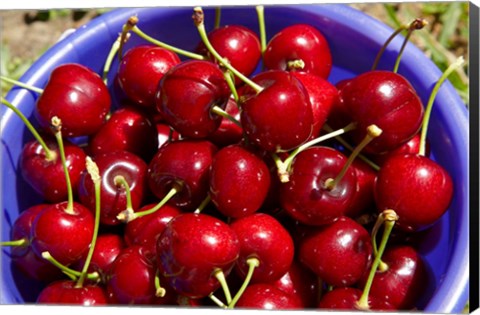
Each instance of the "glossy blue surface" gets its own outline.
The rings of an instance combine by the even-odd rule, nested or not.
[[[455,197],[449,210],[436,226],[429,230],[420,248],[432,272],[430,286],[418,307],[428,312],[455,313],[461,312],[468,298],[469,256],[469,194],[468,167],[469,129],[468,112],[450,83],[445,83],[440,90],[433,110],[429,133],[432,154],[452,175],[455,185]],[[77,30],[47,51],[29,70],[21,79],[25,83],[40,87],[44,86],[52,69],[58,65],[68,62],[80,62],[100,73],[109,50],[124,22],[132,15],[138,15],[139,26],[147,33],[170,44],[192,51],[200,39],[192,22],[190,9],[168,8],[128,9],[116,10],[103,15]],[[297,23],[307,23],[318,27],[324,34],[331,45],[334,67],[329,80],[333,83],[370,69],[377,51],[393,30],[378,21],[346,6],[336,5],[309,5],[285,7],[265,7],[267,38],[286,26]],[[11,225],[20,211],[40,201],[33,191],[22,180],[18,168],[18,158],[24,142],[32,137],[18,117],[4,107],[0,108],[1,119],[1,240],[8,240]],[[407,77],[418,92],[425,104],[433,86],[441,75],[441,71],[418,49],[409,43],[404,53],[398,72]],[[1,271],[0,304],[11,304],[32,302],[41,285],[25,281],[11,266],[7,249],[3,247],[1,255]],[[257,31],[258,27],[254,7],[229,7],[222,10],[222,20],[232,24],[243,24]],[[6,98],[15,105],[27,116],[31,117],[36,94],[20,89],[13,89]],[[392,69],[402,38],[397,38],[390,45],[380,63],[379,68]],[[212,9],[205,9],[207,30],[212,26],[214,13]],[[133,35],[126,48],[142,42]]]

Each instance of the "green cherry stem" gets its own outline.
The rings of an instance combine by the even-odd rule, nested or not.
[[[53,150],[49,149],[47,145],[43,139],[33,126],[25,115],[12,104],[3,98],[1,98],[1,103],[8,107],[10,109],[18,116],[33,135],[36,140],[42,147],[45,153],[45,156],[47,161],[51,161],[55,160],[57,156],[55,152]]]
[[[70,277],[72,280],[76,281],[79,276],[81,276],[81,272],[78,271],[70,268],[64,265],[59,262],[47,251],[41,253],[42,258],[43,258],[51,263],[56,267],[60,269],[63,273]],[[85,274],[87,279],[96,281],[100,279],[100,275],[96,272],[92,272],[92,273]]]
[[[263,55],[266,49],[267,44],[266,39],[265,17],[264,12],[264,6],[260,5],[259,5],[255,7],[256,9],[258,19],[259,27],[260,38],[261,50],[262,55]]]
[[[197,208],[194,212],[194,213],[198,213],[197,214],[202,212],[205,207],[210,203],[211,199],[211,197],[209,193],[207,196]]]
[[[53,116],[51,120],[51,124],[54,131],[54,134],[57,141],[60,155],[65,176],[67,188],[67,206],[65,211],[70,214],[74,213],[73,209],[74,199],[72,186],[68,169],[66,161],[64,145],[62,134],[61,132],[62,124],[61,120],[57,116]]]
[[[25,89],[32,91],[39,94],[42,94],[44,90],[40,88],[28,85],[24,83],[4,76],[0,76],[0,80]]]
[[[95,196],[95,214],[94,229],[90,246],[81,274],[75,286],[75,287],[80,288],[82,287],[88,272],[88,268],[92,259],[98,235],[100,223],[101,199],[101,181],[100,172],[95,162],[88,156],[86,158],[86,168],[88,173],[91,177],[94,184]]]
[[[129,39],[130,35],[130,33],[126,33],[123,37],[122,34],[118,36],[114,43],[113,43],[109,53],[107,56],[105,64],[103,70],[102,78],[105,85],[109,84],[108,83],[108,74],[110,70],[115,55],[118,55],[119,50],[122,45]],[[121,41],[123,40],[124,42]]]
[[[224,272],[221,269],[217,268],[216,268],[214,272],[214,275],[215,277],[219,282],[225,295],[226,300],[227,304],[230,304],[232,301],[231,293],[226,280]]]
[[[227,70],[228,71],[224,71],[224,76],[230,89],[232,93],[233,99],[234,97],[235,102],[238,102],[239,98],[238,92],[236,87],[235,85],[234,76],[231,72]]]
[[[419,155],[424,156],[426,151],[426,139],[428,128],[430,118],[435,98],[441,86],[451,73],[461,66],[462,66],[464,62],[464,58],[461,56],[453,63],[447,68],[435,85],[430,96],[427,104],[425,110],[423,118],[420,139],[420,144]]]
[[[249,284],[253,275],[254,270],[260,265],[260,261],[256,258],[255,257],[251,257],[246,260],[246,262],[248,266],[248,270],[246,276],[242,285],[232,300],[231,303],[228,303],[228,307],[229,309],[233,309],[240,298]]]
[[[118,187],[122,187],[125,189],[126,199],[126,208],[124,211],[131,213],[135,212],[134,211],[132,204],[131,190],[129,184],[124,177],[125,176],[118,175],[114,177],[114,184]]]
[[[221,7],[216,7],[215,10],[215,16],[214,25],[214,29],[218,29],[220,27],[221,23]]]
[[[208,296],[216,305],[222,308],[227,309],[227,306],[219,299],[214,295],[213,296],[213,292],[208,295]]]
[[[204,23],[204,15],[203,11],[201,7],[194,7],[194,13],[192,17],[195,25],[196,26],[200,36],[207,49],[214,58],[220,62],[222,66],[223,66],[233,73],[235,76],[239,77],[242,81],[253,89],[258,93],[259,93],[264,89],[260,86],[241,73],[236,69],[230,65],[230,63],[221,56],[219,54],[214,48],[211,44],[208,38]]]
[[[159,272],[161,272],[157,269],[154,280],[155,288],[156,289],[155,296],[158,297],[164,297],[166,294],[166,289],[161,286]]]
[[[396,60],[393,71],[395,73],[397,73],[402,55],[407,43],[408,43],[410,37],[414,30],[419,30],[426,26],[428,23],[426,20],[422,19],[416,19],[410,23],[408,27],[408,31],[406,36],[403,42],[397,57]]]
[[[237,125],[237,126],[242,127],[241,123],[239,121],[229,114],[224,110],[218,106],[213,106],[211,110],[214,113],[220,116],[229,120]]]
[[[0,247],[4,247],[11,246],[9,247],[25,246],[29,243],[27,238],[23,238],[21,239],[9,241],[0,242]]]
[[[350,155],[346,163],[343,167],[339,174],[334,179],[330,178],[325,181],[325,185],[327,189],[332,190],[341,180],[345,174],[348,168],[350,167],[354,160],[359,154],[363,148],[367,145],[374,139],[382,134],[382,130],[375,125],[371,125],[367,127],[367,133],[364,138],[355,148]]]
[[[381,258],[385,250],[389,237],[394,226],[396,221],[398,220],[398,216],[396,215],[395,211],[391,210],[386,210],[382,213],[384,216],[384,229],[380,245],[376,254],[372,265],[362,294],[359,300],[357,301],[356,306],[359,310],[370,310],[368,299],[369,294],[373,280],[378,268],[381,261]]]

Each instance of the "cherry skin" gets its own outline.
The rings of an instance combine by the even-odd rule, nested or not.
[[[115,178],[122,175],[130,187],[132,207],[134,211],[140,207],[148,194],[147,177],[147,164],[139,157],[134,154],[127,151],[114,151],[98,155],[94,160],[99,169],[101,179],[101,200],[100,223],[107,225],[117,225],[122,222],[116,216],[121,212],[127,208],[125,187],[116,183]],[[79,184],[79,198],[82,204],[86,206],[93,212],[95,209],[95,192],[94,183],[85,169]]]
[[[118,68],[117,78],[119,86],[128,98],[137,104],[142,107],[154,107],[155,101],[155,96],[159,82],[166,72],[181,62],[179,56],[175,53],[167,49],[158,46],[150,45],[138,45],[128,50],[123,56]]]
[[[243,131],[242,127],[236,124],[227,118],[222,118],[221,124],[216,131],[211,134],[207,139],[219,147],[223,147],[228,145],[240,143],[243,138]],[[230,98],[225,108],[226,113],[233,117],[238,121],[241,121],[239,107],[234,99]]]
[[[268,152],[287,151],[294,149],[305,142],[311,136],[313,127],[313,119],[312,108],[307,91],[301,82],[291,73],[279,70],[272,70],[259,73],[251,79],[263,89],[258,93],[249,87],[243,88],[240,97],[241,115],[241,122],[247,138],[251,143]]]
[[[213,113],[212,108],[216,106],[224,110],[231,94],[231,91],[225,79],[222,71],[215,63],[207,61],[191,60],[187,60],[175,66],[163,76],[159,83],[155,99],[155,104],[165,121],[181,134],[186,137],[199,139],[200,138],[205,138],[216,130],[221,123],[222,117]]]
[[[241,25],[225,25],[217,28],[208,33],[208,38],[210,43],[220,56],[228,61],[230,65],[244,75],[248,77],[254,72],[261,57],[261,50],[260,41],[258,37],[253,31],[246,27]],[[213,61],[217,60],[209,52],[202,41],[197,47],[196,50],[200,54],[208,56]],[[235,82],[237,86],[243,83],[238,77],[235,77]]]
[[[259,283],[257,284],[252,284],[248,286],[234,307],[240,309],[256,309],[279,310],[286,310],[301,309],[302,307],[299,301],[292,296],[270,284]]]
[[[322,128],[330,113],[332,107],[338,97],[338,91],[336,87],[325,79],[317,75],[306,72],[298,72],[296,71],[292,74],[299,79],[304,86],[308,93],[313,115],[313,129],[311,139],[318,137],[320,135]]]
[[[325,182],[329,179],[333,179],[338,175],[348,159],[341,152],[329,147],[319,146],[317,147],[311,147],[301,152],[294,158],[291,169],[288,182],[281,185],[280,190],[280,201],[283,209],[294,219],[308,225],[320,225],[332,223],[340,217],[344,215],[350,206],[356,187],[356,173],[349,166],[344,177],[337,183],[333,189],[327,189]]]
[[[235,266],[236,271],[244,278],[248,270],[247,259],[254,257],[259,260],[259,266],[255,268],[251,281],[251,283],[271,282],[279,279],[288,272],[293,261],[294,257],[294,244],[292,238],[287,230],[273,216],[263,213],[255,213],[235,220],[231,223],[231,227],[238,237],[240,245],[240,255]]]
[[[108,89],[99,75],[92,70],[82,65],[74,63],[59,65],[52,72],[45,88],[36,102],[35,107],[34,114],[40,125],[48,131],[51,125],[51,119],[56,115],[62,122],[62,134],[66,137],[88,136],[96,133],[105,122],[111,106],[111,98]]]
[[[167,143],[171,141],[175,141],[180,139],[180,137],[179,133],[174,130],[167,124],[161,122],[157,122],[156,125],[157,132],[158,146],[157,150],[162,146]]]
[[[379,211],[389,209],[393,209],[399,217],[396,226],[401,229],[407,231],[418,231],[426,228],[438,221],[443,214],[447,211],[453,197],[453,181],[450,175],[441,165],[430,159],[424,156],[416,154],[395,155],[388,159],[379,171],[374,190],[376,204]]]
[[[88,145],[90,155],[94,157],[101,154],[114,151],[127,151],[137,155],[144,159],[145,161],[149,161],[156,152],[158,148],[158,134],[156,126],[153,121],[149,118],[145,112],[140,109],[130,106],[125,106],[114,111],[108,120],[98,132],[90,138]]]
[[[42,304],[62,304],[71,305],[94,306],[107,305],[108,302],[106,294],[103,288],[94,284],[87,284],[80,287],[76,287],[76,282],[71,280],[60,280],[50,284],[41,291],[37,299],[37,303]]]
[[[227,277],[239,256],[240,248],[238,238],[232,229],[224,222],[212,216],[200,213],[184,213],[172,219],[159,237],[157,243],[157,262],[160,273],[177,293],[192,298],[204,298],[221,286],[214,273],[220,270]]]
[[[362,295],[362,290],[357,288],[349,287],[339,287],[325,293],[322,297],[318,305],[318,309],[335,310],[360,310],[357,306],[357,301],[359,301]],[[374,311],[381,311],[396,310],[393,306],[386,302],[371,296],[368,297],[369,310]]]
[[[155,297],[156,291],[154,281],[156,270],[152,257],[148,257],[144,251],[142,246],[136,245],[132,245],[123,249],[112,264],[108,278],[107,289],[109,300],[115,304],[152,304]]]
[[[364,227],[348,217],[341,217],[332,224],[320,227],[310,233],[300,242],[299,249],[299,260],[308,267],[323,280],[330,285],[335,286],[350,286],[356,284],[368,269],[372,259],[372,246],[369,233]]]
[[[374,190],[375,181],[377,176],[377,172],[370,166],[366,163],[360,159],[355,159],[351,165],[356,174],[357,183],[355,192],[351,203],[346,212],[346,215],[353,218],[356,218],[365,212],[375,207]]]
[[[34,279],[46,283],[63,278],[63,273],[55,266],[40,256],[39,256],[32,250],[30,237],[32,225],[33,222],[36,217],[44,208],[49,206],[49,204],[38,204],[23,210],[15,220],[12,226],[11,233],[11,240],[17,240],[26,239],[26,244],[19,246],[12,246],[10,250],[12,262],[20,271],[30,279]]]
[[[155,253],[157,240],[160,235],[167,225],[169,221],[180,214],[182,213],[178,208],[167,204],[151,214],[139,217],[127,223],[124,232],[124,238],[127,245],[142,245],[144,251],[153,254]],[[148,204],[137,210],[140,212],[151,208],[155,206],[155,204]]]
[[[210,174],[210,196],[213,203],[222,214],[229,217],[236,218],[246,216],[255,212],[261,207],[268,193],[270,184],[270,173],[268,168],[261,158],[241,145],[230,145],[219,150],[214,157]]]
[[[54,203],[63,201],[67,199],[67,185],[63,166],[57,142],[54,138],[48,136],[43,138],[48,147],[54,155],[52,159],[48,159],[40,143],[34,140],[26,143],[23,148],[20,157],[19,165],[23,179],[43,198],[50,203]],[[67,140],[64,140],[64,146],[66,163],[73,191],[75,191],[80,179],[81,173],[85,166],[85,161],[86,155],[83,149]]]
[[[345,83],[339,91],[339,96],[353,121],[358,123],[357,130],[352,134],[356,143],[364,138],[366,128],[370,125],[374,124],[383,130],[382,134],[367,145],[364,150],[369,153],[380,153],[393,150],[409,140],[417,134],[421,126],[424,111],[422,103],[414,88],[403,76],[389,71],[376,70],[363,73]]]
[[[325,37],[319,30],[312,26],[305,24],[295,24],[286,27],[272,37],[268,44],[264,53],[263,61],[267,69],[296,70],[311,73],[327,79],[330,73],[332,66],[332,58],[329,45]],[[304,68],[298,69],[289,68],[288,63],[297,60],[302,60],[304,64]]]
[[[426,266],[423,259],[413,247],[405,245],[401,245],[387,248],[382,256],[382,260],[389,268],[385,271],[377,271],[372,284],[370,292],[370,296],[380,300],[386,301],[394,307],[401,310],[409,310],[413,308],[417,300],[425,293],[426,286],[429,282]],[[366,280],[366,275],[359,284],[363,285]]]
[[[77,202],[73,202],[73,206],[70,212],[66,211],[68,202],[60,202],[46,207],[40,212],[32,223],[31,238],[31,246],[37,256],[42,257],[42,252],[47,251],[52,255],[52,257],[64,265],[69,265],[79,260],[88,250],[92,239],[94,226],[94,218],[92,213],[88,208]]]
[[[393,150],[386,152],[382,154],[372,155],[370,157],[374,162],[380,166],[383,165],[388,158],[394,155],[409,154],[417,154],[420,149],[420,133],[417,133],[414,137],[399,147]],[[425,156],[429,157],[430,149],[428,139],[426,139]]]
[[[209,174],[214,156],[219,149],[209,141],[201,140],[182,140],[168,143],[160,148],[149,164],[148,173],[148,184],[153,194],[158,198],[163,199],[173,187],[179,186],[180,190],[169,200],[169,204],[179,207],[183,211],[193,210],[207,197],[209,186]]]

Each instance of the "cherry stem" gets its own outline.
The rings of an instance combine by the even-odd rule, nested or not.
[[[232,301],[228,305],[228,309],[233,309],[240,298],[249,284],[253,275],[255,268],[256,268],[260,265],[260,261],[256,258],[255,257],[251,257],[246,260],[246,262],[248,266],[248,270],[246,276],[242,285],[234,297]]]
[[[155,288],[156,289],[155,296],[158,297],[164,297],[166,294],[166,289],[162,287],[160,281],[159,270],[157,269],[154,280]]]
[[[42,258],[43,258],[51,263],[58,268],[65,274],[75,281],[77,277],[81,276],[81,272],[78,271],[70,268],[64,265],[55,259],[48,251],[45,251],[41,253]],[[95,272],[90,273],[86,274],[86,278],[90,280],[94,280],[95,281],[100,279],[100,277],[99,273],[95,271]]]
[[[127,223],[139,217],[149,215],[155,212],[162,207],[176,194],[182,190],[183,184],[179,183],[175,183],[173,186],[163,199],[153,207],[149,209],[142,211],[138,212],[134,212],[128,209],[121,212],[117,215],[117,219],[118,219]]]
[[[214,275],[215,277],[219,282],[225,295],[226,301],[228,305],[232,302],[232,300],[231,293],[226,280],[224,272],[221,269],[217,268],[216,268],[214,272]]]
[[[464,58],[461,56],[453,63],[447,68],[440,78],[436,83],[431,93],[427,104],[425,110],[422,123],[422,128],[420,138],[420,144],[419,155],[425,156],[426,152],[426,139],[428,128],[428,126],[435,98],[441,86],[451,73],[461,66],[462,66],[464,62]]]
[[[294,158],[301,152],[310,147],[327,140],[333,138],[350,131],[356,129],[357,125],[356,123],[350,123],[350,124],[338,130],[329,132],[329,133],[322,136],[316,138],[305,143],[298,147],[282,162],[274,156],[274,159],[278,168],[278,174],[281,182],[285,183],[289,181],[289,175]]]
[[[367,133],[364,138],[355,148],[350,155],[347,161],[340,172],[335,179],[330,178],[325,181],[325,186],[328,190],[332,190],[339,183],[346,173],[346,172],[353,162],[356,157],[358,156],[361,151],[366,146],[374,139],[382,134],[382,130],[373,124],[367,127]]]
[[[215,15],[214,28],[217,29],[220,27],[221,23],[221,7],[216,7],[215,10]]]
[[[100,172],[96,163],[88,156],[86,158],[86,169],[88,173],[91,177],[94,184],[95,196],[95,216],[94,227],[91,244],[80,276],[77,282],[75,287],[80,288],[82,287],[86,276],[88,272],[88,270],[94,251],[99,231],[100,222],[101,200],[101,181]]]
[[[267,44],[266,41],[266,34],[265,21],[264,10],[264,6],[260,5],[258,5],[257,7],[256,5],[257,18],[258,16],[259,30],[260,35],[261,51],[262,55],[263,55],[266,49]]]
[[[399,66],[401,58],[401,57],[410,37],[414,30],[418,30],[421,29],[429,23],[426,20],[422,19],[416,19],[410,23],[408,27],[408,31],[406,36],[403,42],[400,50],[397,57],[395,65],[393,71],[395,73],[397,73]]]
[[[44,90],[40,88],[28,85],[24,83],[4,76],[0,76],[0,80],[17,86],[35,92],[39,94],[42,94]]]
[[[227,307],[223,302],[211,293],[208,297],[217,305],[222,308],[226,309]]]
[[[62,124],[61,120],[57,116],[53,116],[51,120],[51,124],[58,144],[58,148],[60,155],[65,176],[67,188],[67,206],[65,210],[67,213],[72,214],[74,213],[73,207],[74,201],[72,186],[68,169],[66,161],[64,145],[62,134],[61,132]]]
[[[304,69],[305,65],[305,63],[303,60],[299,59],[295,59],[287,62],[287,70],[289,71],[296,70],[300,70]]]
[[[232,73],[238,77],[246,84],[256,91],[259,94],[263,89],[262,87],[251,80],[229,64],[229,62],[222,57],[214,48],[211,44],[208,38],[204,23],[204,15],[203,11],[201,7],[194,7],[194,13],[192,17],[195,25],[204,44],[213,57],[217,60],[226,68],[232,72]]]
[[[1,103],[2,103],[10,109],[18,116],[33,135],[36,140],[42,147],[45,153],[45,157],[47,161],[53,161],[56,157],[56,155],[54,151],[49,149],[47,145],[43,139],[24,114],[13,105],[3,98],[1,98]]]
[[[241,123],[239,121],[229,114],[224,110],[218,106],[213,106],[211,110],[212,110],[212,112],[220,116],[229,120],[237,125],[237,126],[242,127]]]
[[[389,237],[394,226],[396,221],[398,220],[398,216],[396,215],[395,211],[391,210],[385,210],[381,215],[383,215],[384,225],[385,226],[380,246],[372,264],[367,281],[364,288],[362,295],[356,304],[356,307],[361,310],[368,310],[370,309],[368,301],[368,298],[372,283],[378,267],[381,261],[381,258],[385,250]]]
[[[109,84],[108,83],[108,74],[110,70],[114,57],[118,54],[120,47],[129,39],[130,35],[128,32],[124,36],[122,32],[122,34],[120,34],[112,45],[111,49],[106,59],[105,65],[104,65],[102,78],[105,85]]]
[[[224,77],[232,93],[235,102],[238,102],[239,98],[239,96],[235,85],[234,76],[231,72],[227,70],[227,71],[224,72]]]
[[[376,69],[380,60],[380,59],[390,42],[401,32],[409,27],[408,25],[404,24],[403,24],[392,33],[382,46],[378,53],[377,54],[371,69],[372,71]]]
[[[371,167],[373,169],[376,171],[380,171],[380,167],[372,161],[365,156],[359,153],[358,157]],[[347,149],[350,151],[354,150],[353,146],[351,145],[340,136],[337,136],[336,139],[338,141]],[[332,132],[334,131],[331,127],[326,124],[323,127],[324,130],[328,132]]]
[[[197,214],[202,212],[205,207],[210,203],[211,199],[211,197],[209,193],[207,196],[197,208],[194,212],[194,213],[198,213]]]
[[[120,186],[124,187],[126,196],[126,207],[125,211],[130,212],[134,212],[134,210],[132,204],[131,191],[129,183],[126,180],[123,175],[118,175],[114,177],[114,182],[117,187]]]
[[[0,242],[0,247],[11,246],[11,247],[24,246],[28,245],[28,243],[29,243],[27,238],[23,238],[18,240],[8,241]]]

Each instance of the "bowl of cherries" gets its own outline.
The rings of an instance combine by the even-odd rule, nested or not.
[[[168,308],[177,307],[239,309],[461,312],[468,298],[469,271],[468,172],[468,111],[447,78],[464,61],[460,58],[442,73],[409,39],[411,33],[424,31],[425,21],[420,17],[395,30],[361,12],[342,4],[316,5],[117,9],[101,15],[61,40],[38,59],[19,81],[0,77],[16,84],[1,102],[2,175],[0,303],[5,304],[132,305]]]

